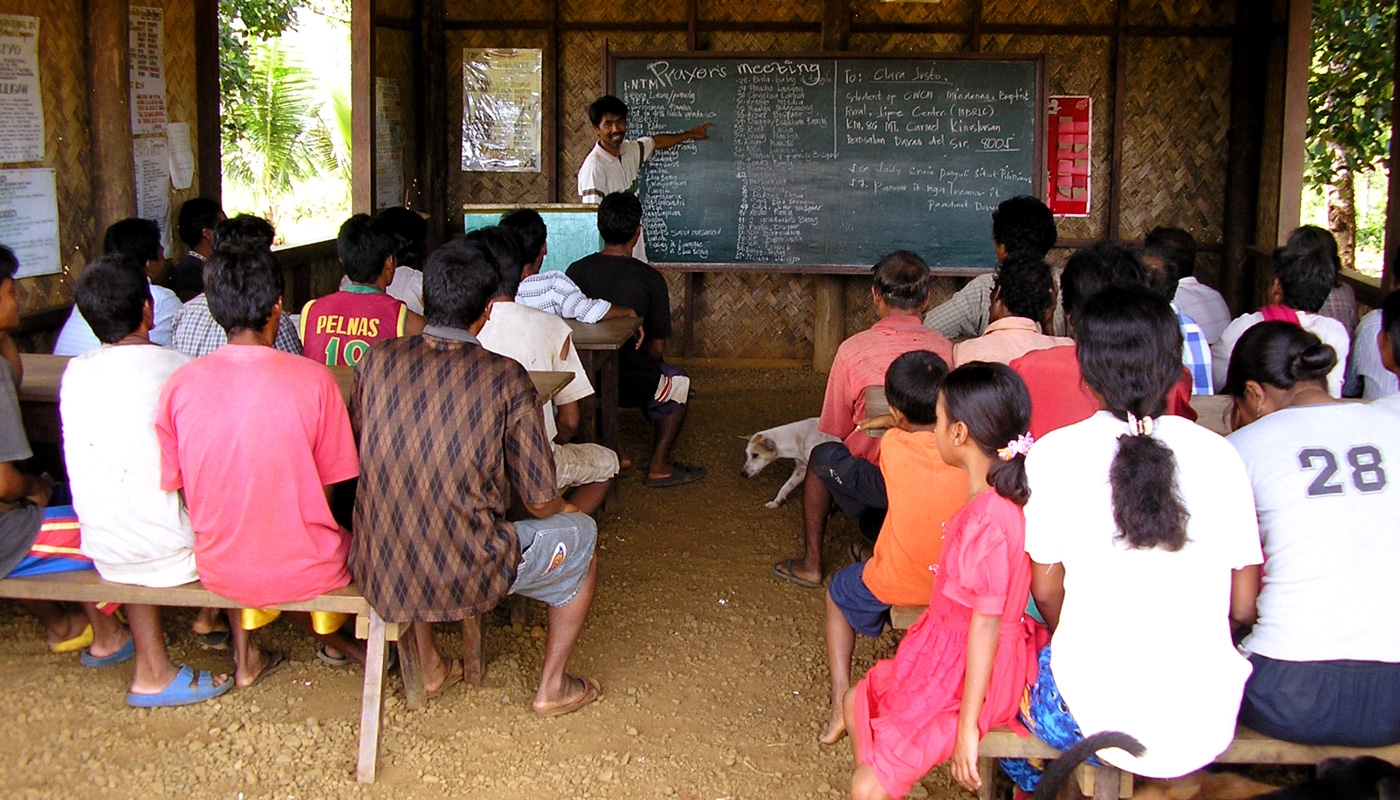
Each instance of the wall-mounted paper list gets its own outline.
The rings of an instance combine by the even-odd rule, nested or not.
[[[187,189],[191,186],[195,169],[195,162],[191,147],[189,123],[172,123],[167,124],[167,138],[169,154],[169,171],[172,184],[176,189]]]
[[[15,277],[23,277],[61,272],[55,178],[55,169],[30,169],[0,170],[0,242],[14,251],[20,265]]]
[[[0,163],[39,161],[44,158],[45,132],[40,91],[37,42],[40,21],[37,17],[8,15],[0,15]]]

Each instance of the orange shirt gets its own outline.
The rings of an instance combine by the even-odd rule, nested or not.
[[[946,464],[939,454],[934,433],[930,431],[911,432],[891,427],[882,438],[880,465],[885,480],[889,507],[872,556],[865,566],[863,580],[869,590],[881,601],[893,605],[922,606],[928,603],[943,547],[943,525],[968,501],[969,483],[965,471]]]

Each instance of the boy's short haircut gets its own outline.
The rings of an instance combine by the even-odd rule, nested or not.
[[[1028,251],[1044,258],[1057,241],[1057,230],[1053,215],[1049,208],[1038,198],[1023,195],[1010,198],[999,204],[992,214],[992,229],[993,241],[1003,247],[1007,254]]]
[[[598,228],[605,243],[611,245],[625,244],[635,235],[642,219],[642,207],[636,195],[630,192],[614,192],[605,196],[600,203],[597,215]]]
[[[898,250],[884,256],[872,266],[873,288],[889,306],[903,310],[916,310],[925,304],[931,291],[932,273],[925,261],[916,253],[906,250]]]
[[[178,217],[177,228],[178,235],[187,247],[192,249],[201,242],[204,229],[213,230],[218,224],[222,215],[220,205],[212,199],[197,197],[187,201],[181,206]]]
[[[1184,229],[1172,227],[1158,226],[1148,233],[1144,241],[1144,251],[1160,258],[1168,269],[1170,279],[1174,282],[1194,275],[1197,244],[1193,236]]]
[[[383,208],[374,215],[376,221],[383,223],[395,236],[397,244],[395,254],[398,266],[417,267],[421,264],[426,245],[427,223],[418,213],[402,206]]]
[[[1144,287],[1148,285],[1147,272],[1140,260],[1131,251],[1111,241],[1101,240],[1078,250],[1069,257],[1060,279],[1061,300],[1066,315],[1072,320],[1078,317],[1093,296],[1110,286]]]
[[[505,296],[514,297],[521,281],[525,259],[524,249],[515,231],[503,225],[497,225],[470,231],[464,238],[478,243],[488,251],[497,267],[498,281],[496,296]]]
[[[606,115],[612,115],[626,121],[628,115],[628,106],[620,99],[611,95],[604,95],[593,102],[588,109],[589,119],[592,127],[597,128]]]
[[[144,272],[146,262],[158,260],[161,250],[161,234],[159,225],[155,221],[138,218],[126,218],[110,225],[105,232],[103,246],[105,255],[119,254],[139,262]]]
[[[1291,232],[1285,244],[1286,247],[1299,247],[1317,251],[1327,258],[1333,267],[1338,277],[1334,279],[1334,286],[1340,275],[1341,265],[1339,247],[1335,237],[1330,230],[1314,225],[1303,225]]]
[[[531,262],[538,256],[547,239],[547,226],[540,214],[533,209],[523,208],[502,215],[499,224],[503,227],[513,230],[520,239]]]
[[[12,249],[4,245],[0,245],[0,282],[13,279],[19,268],[19,262]]]
[[[949,366],[941,357],[930,351],[919,350],[902,354],[892,362],[886,373],[884,384],[886,399],[890,407],[896,409],[914,425],[930,425],[935,422],[937,399],[943,380],[949,372]]]
[[[75,304],[97,339],[104,344],[114,344],[139,328],[142,321],[144,304],[153,302],[151,290],[144,271],[144,265],[122,254],[111,254],[98,259],[87,266],[74,286]]]
[[[1390,340],[1392,363],[1400,365],[1400,290],[1396,290],[1387,295],[1381,306],[1382,330]]]
[[[382,273],[386,260],[395,254],[398,244],[396,236],[384,222],[362,213],[352,216],[343,223],[339,230],[337,240],[337,254],[346,275],[353,282],[363,284],[373,283]]]
[[[434,251],[429,257],[424,267],[423,284],[424,314],[427,324],[467,330],[483,314],[490,299],[497,294],[498,276],[497,266],[488,249],[480,243],[463,237],[450,242]]]
[[[231,336],[240,331],[261,331],[268,325],[274,307],[284,292],[283,272],[269,252],[260,248],[240,249],[215,250],[205,269],[205,294],[210,315]]]
[[[215,227],[211,245],[214,250],[261,250],[270,252],[275,236],[275,230],[267,220],[250,214],[241,214],[232,218],[220,221]]]
[[[1054,303],[1054,283],[1050,266],[1041,258],[1028,251],[1021,251],[1008,256],[994,275],[994,290],[1001,301],[1011,315],[1041,322]]]
[[[1318,313],[1333,288],[1336,278],[1336,270],[1324,249],[1301,245],[1288,245],[1274,250],[1274,274],[1282,290],[1282,301],[1285,306],[1299,311]]]

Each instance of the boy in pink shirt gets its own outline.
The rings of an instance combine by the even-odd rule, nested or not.
[[[229,344],[176,370],[163,387],[156,422],[161,449],[161,489],[182,490],[195,533],[195,560],[203,586],[247,606],[234,630],[235,685],[243,689],[287,663],[287,654],[260,652],[247,632],[276,617],[256,609],[308,599],[349,584],[346,562],[350,536],[333,518],[327,499],[331,485],[357,477],[358,461],[345,403],[333,376],[324,365],[272,348],[282,310],[283,275],[268,253],[261,251],[216,251],[206,270],[206,291],[211,315],[228,333]],[[293,622],[312,629],[325,644],[363,662],[363,647],[337,629],[343,620],[310,620],[306,614],[292,614]]]

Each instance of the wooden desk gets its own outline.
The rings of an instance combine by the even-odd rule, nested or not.
[[[596,323],[585,323],[575,320],[566,320],[573,331],[573,341],[596,392],[596,413],[581,414],[580,435],[584,440],[598,442],[616,451],[618,447],[618,437],[620,350],[642,326],[642,319],[635,317],[619,317]]]

